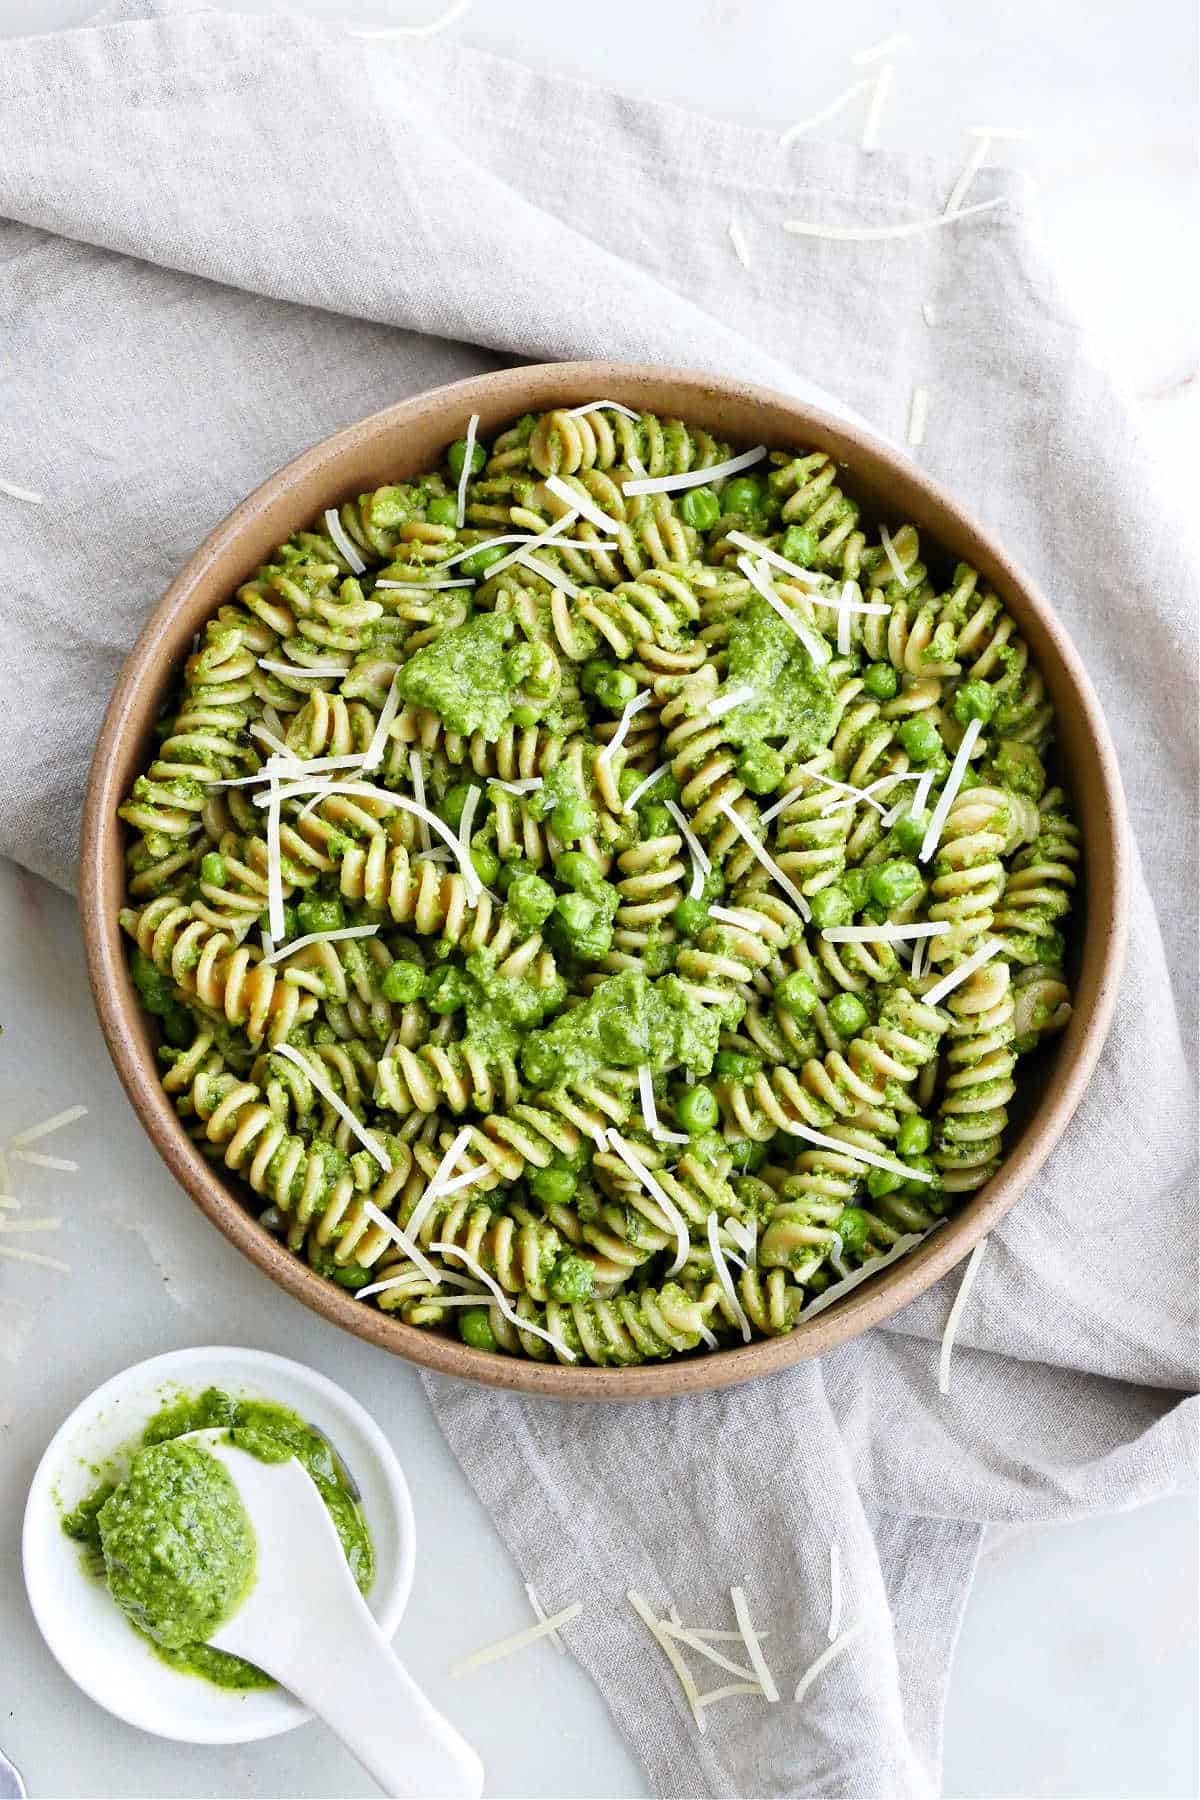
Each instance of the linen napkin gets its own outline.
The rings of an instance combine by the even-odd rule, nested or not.
[[[923,462],[980,512],[1044,584],[1082,653],[1109,713],[1139,844],[1128,967],[1103,1062],[1059,1150],[991,1240],[959,1332],[951,1393],[938,1395],[935,1361],[957,1274],[881,1328],[817,1362],[733,1393],[626,1407],[552,1406],[427,1377],[433,1411],[518,1562],[548,1604],[586,1601],[570,1639],[661,1794],[926,1796],[938,1788],[945,1675],[984,1527],[1129,1507],[1187,1483],[1194,1461],[1194,1192],[1192,1146],[1195,567],[1180,528],[1167,517],[1123,401],[1090,360],[1041,252],[1030,184],[1000,171],[980,175],[977,194],[1005,204],[926,236],[861,243],[788,237],[782,219],[876,225],[939,213],[957,172],[934,161],[811,143],[783,153],[771,137],[537,74],[440,41],[375,42],[291,17],[236,17],[132,0],[85,29],[0,45],[1,479],[45,493],[40,509],[0,497],[4,581],[0,662],[8,783],[0,801],[0,851],[69,886],[83,776],[107,694],[138,625],[174,571],[235,500],[307,443],[410,392],[505,361],[610,356],[734,373],[854,410],[899,439],[914,383],[931,395]],[[701,1625],[731,1628],[730,1586],[743,1586],[783,1697],[713,1707],[702,1736],[625,1590]],[[842,1623],[862,1631],[797,1708],[791,1688],[826,1642],[832,1542],[843,1567]],[[735,209],[751,249],[744,268],[726,236]]]

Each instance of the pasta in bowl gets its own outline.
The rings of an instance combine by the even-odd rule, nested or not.
[[[1118,959],[1125,893],[1116,776],[1087,680],[1044,604],[942,494],[876,446],[776,397],[662,373],[577,365],[489,376],[392,409],[304,457],[235,514],[178,581],[132,656],[97,752],[84,836],[89,953],[102,1018],[127,1086],[172,1167],[227,1233],[319,1311],[421,1362],[509,1385],[575,1395],[662,1392],[739,1380],[827,1347],[902,1304],[965,1253],[1012,1200],[1066,1123],[1104,1036]]]

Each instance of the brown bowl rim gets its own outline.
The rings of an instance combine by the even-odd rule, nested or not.
[[[1124,803],[1116,758],[1099,702],[1080,658],[1041,590],[964,506],[901,452],[839,418],[771,390],[685,370],[597,361],[524,365],[426,390],[336,432],[303,452],[255,489],[210,534],[161,596],[128,656],[102,722],[85,793],[81,837],[80,901],[89,980],[106,1045],[135,1111],[169,1170],[224,1236],[285,1290],[328,1321],[421,1367],[491,1386],[559,1399],[632,1400],[708,1391],[767,1376],[836,1347],[895,1314],[958,1264],[1015,1203],[1060,1138],[1083,1094],[1109,1030],[1123,961],[1130,894]],[[841,462],[877,464],[898,487],[896,513],[915,510],[904,496],[916,496],[940,520],[933,533],[942,546],[965,543],[1024,630],[1034,621],[1083,720],[1082,739],[1094,760],[1093,832],[1085,854],[1089,883],[1101,872],[1110,903],[1102,931],[1089,919],[1079,978],[1094,994],[1087,1016],[1067,1029],[1076,1039],[1070,1059],[1053,1070],[1049,1089],[991,1181],[910,1254],[791,1334],[699,1356],[619,1369],[550,1364],[474,1350],[445,1335],[409,1326],[363,1305],[312,1270],[273,1238],[195,1149],[163,1091],[143,1035],[118,923],[103,900],[123,862],[114,752],[148,688],[160,693],[167,679],[156,658],[172,617],[269,503],[311,477],[328,474],[329,505],[338,495],[337,469],[366,442],[395,434],[414,419],[445,415],[447,439],[471,411],[502,418],[602,396],[670,416],[726,404],[785,411],[795,441],[830,450]]]

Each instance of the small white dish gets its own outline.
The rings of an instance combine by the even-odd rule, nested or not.
[[[86,1397],[56,1432],[35,1473],[25,1511],[22,1548],[25,1581],[35,1619],[52,1654],[72,1680],[102,1707],[133,1725],[164,1738],[203,1744],[247,1743],[288,1731],[313,1715],[283,1689],[226,1690],[166,1665],[128,1623],[101,1579],[88,1575],[79,1546],[62,1532],[61,1519],[95,1488],[105,1464],[138,1445],[149,1418],[182,1394],[217,1387],[237,1398],[271,1400],[291,1409],[327,1436],[358,1488],[375,1549],[376,1574],[367,1605],[389,1639],[399,1624],[411,1590],[415,1556],[415,1528],[409,1489],[389,1442],[363,1407],[333,1382],[296,1362],[260,1351],[231,1347],[204,1347],[168,1353],[126,1369]]]

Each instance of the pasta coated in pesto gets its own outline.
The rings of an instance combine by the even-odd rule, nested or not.
[[[619,1365],[790,1331],[810,1300],[910,1234],[928,1229],[998,1169],[1019,1059],[1070,1017],[1063,934],[1079,860],[1079,830],[1047,766],[1053,709],[1014,620],[972,567],[946,565],[912,526],[870,522],[826,454],[773,451],[725,475],[734,450],[695,427],[603,406],[522,418],[490,443],[451,445],[439,471],[362,495],[295,534],[207,624],[186,664],[153,759],[120,811],[130,828],[125,926],[142,1003],[160,1019],[163,1080],[198,1147],[245,1183],[267,1226],[328,1279],[402,1319],[505,1354]],[[683,474],[690,484],[646,494],[636,487]]]

